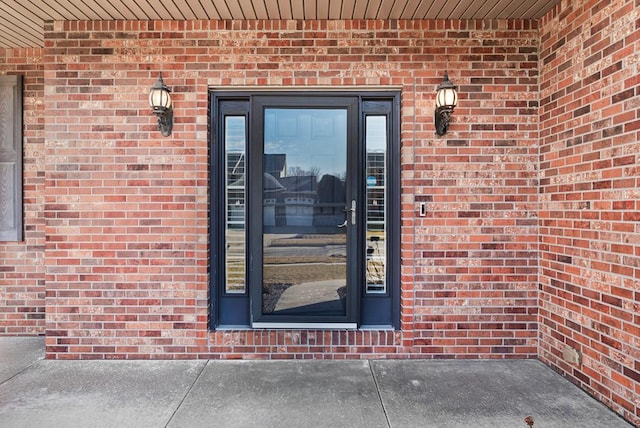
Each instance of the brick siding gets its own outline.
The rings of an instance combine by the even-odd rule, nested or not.
[[[638,57],[640,50],[640,2],[631,0],[562,2],[541,21],[540,138],[541,183],[540,190],[540,285],[540,358],[632,422],[640,424],[640,89],[640,73]],[[582,365],[569,364],[561,356],[567,345],[582,353]]]
[[[24,107],[23,130],[24,153],[23,157],[24,231],[24,242],[0,242],[0,335],[22,335],[45,334],[45,310],[44,306],[45,284],[45,228],[44,209],[45,187],[44,140],[44,70],[42,49],[0,49],[0,74],[18,74],[23,76],[23,103]]]
[[[51,358],[289,358],[454,357],[479,358],[535,357],[537,353],[537,58],[538,30],[532,21],[244,21],[190,22],[72,22],[47,24],[45,31],[46,136],[47,302],[47,355]],[[208,331],[207,225],[208,153],[207,87],[336,87],[382,85],[402,88],[402,332]],[[460,101],[447,137],[435,137],[433,125],[434,92],[447,67],[460,92]],[[160,70],[173,92],[176,122],[171,138],[161,138],[147,104],[147,95]],[[428,201],[428,217],[416,218],[419,201]]]

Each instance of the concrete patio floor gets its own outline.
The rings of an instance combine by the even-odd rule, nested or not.
[[[320,361],[111,361],[64,361],[44,360],[43,338],[0,337],[0,427],[9,427],[367,427],[493,427],[526,428],[524,417],[533,416],[536,428],[631,427],[625,421],[541,363],[533,360],[488,361],[430,360]]]

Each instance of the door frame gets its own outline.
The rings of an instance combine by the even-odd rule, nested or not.
[[[400,328],[400,262],[401,209],[400,162],[400,106],[401,92],[399,88],[383,88],[358,91],[356,87],[323,91],[318,89],[288,88],[273,90],[269,88],[249,88],[245,90],[237,88],[211,88],[209,94],[210,182],[210,275],[209,322],[211,330],[220,329],[273,328],[302,328],[333,329],[356,328],[384,330]],[[266,96],[286,99],[305,98],[310,108],[316,108],[318,99],[325,98],[336,99],[352,98],[356,100],[356,136],[349,136],[349,141],[355,141],[348,150],[356,150],[355,158],[360,166],[365,164],[365,119],[367,115],[386,116],[388,121],[386,166],[388,170],[386,222],[388,229],[386,248],[386,261],[388,268],[385,293],[379,294],[370,294],[365,291],[365,263],[356,263],[351,273],[356,279],[351,279],[357,292],[351,303],[355,305],[351,313],[353,321],[346,322],[282,323],[271,319],[266,322],[257,321],[252,318],[253,293],[248,293],[253,281],[249,272],[262,260],[252,260],[249,247],[257,243],[262,247],[262,231],[254,234],[249,216],[246,228],[246,285],[244,293],[228,293],[225,288],[225,219],[227,214],[225,206],[224,121],[226,116],[244,116],[246,125],[246,144],[251,146],[254,134],[252,103],[253,98]],[[360,175],[354,182],[361,194],[357,195],[358,217],[354,233],[356,245],[354,251],[360,251],[360,258],[366,248],[364,220],[365,212],[365,173]],[[253,165],[254,159],[246,159],[246,169],[255,169]],[[246,213],[252,212],[247,205]]]

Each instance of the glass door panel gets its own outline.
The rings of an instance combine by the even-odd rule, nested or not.
[[[345,316],[347,312],[347,234],[351,224],[355,224],[355,207],[347,202],[347,148],[348,132],[347,109],[285,108],[265,108],[264,113],[264,148],[262,166],[263,183],[262,202],[262,305],[260,309],[263,315],[290,316],[312,322],[314,317],[328,318]]]

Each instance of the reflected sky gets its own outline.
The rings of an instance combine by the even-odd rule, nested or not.
[[[265,113],[265,154],[287,154],[287,163],[290,168],[296,166],[303,170],[319,170],[320,174],[330,174],[343,177],[346,163],[346,152],[337,153],[333,147],[345,147],[347,110],[325,109],[267,109]],[[244,116],[226,116],[225,139],[228,152],[244,152],[246,145],[246,125]],[[386,151],[386,116],[367,116],[366,129],[367,152]]]
[[[387,138],[386,131],[386,116],[375,116],[371,115],[366,117],[366,140],[367,152],[378,151],[385,151],[386,149]]]
[[[302,171],[313,172],[319,177],[325,174],[329,174],[340,177],[344,177],[346,173],[346,163],[347,111],[343,109],[279,109],[265,109],[265,154],[287,154],[287,168]]]
[[[244,152],[246,144],[245,117],[243,116],[225,116],[225,138],[226,150],[229,152]]]

